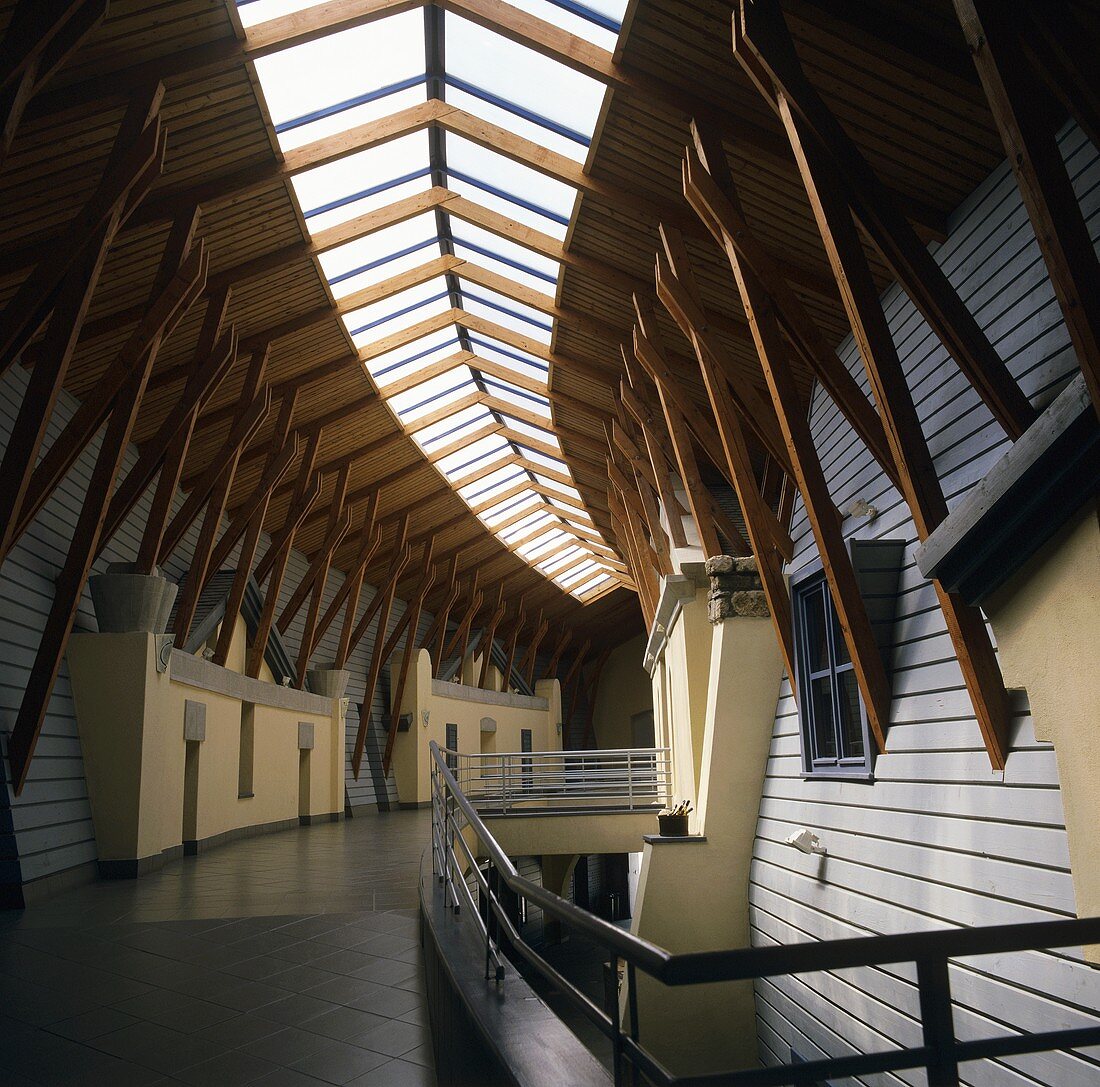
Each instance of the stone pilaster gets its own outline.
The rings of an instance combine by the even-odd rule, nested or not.
[[[757,568],[755,556],[741,557],[719,555],[706,559],[705,571],[710,580],[710,587],[708,595],[708,616],[712,624],[718,624],[735,617],[768,617],[770,613]]]

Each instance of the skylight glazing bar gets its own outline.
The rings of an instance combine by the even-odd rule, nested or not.
[[[281,134],[309,124],[404,91],[425,83],[428,78],[426,72],[324,107],[280,123],[274,126],[277,134]]]
[[[447,389],[439,391],[424,399],[399,410],[399,415],[404,419],[411,413],[436,402],[448,396],[466,389],[474,383],[468,378],[460,383]],[[410,420],[411,423],[417,420]]]
[[[546,2],[581,18],[603,29],[615,34],[620,32],[622,24],[618,21],[574,0],[546,0]]]

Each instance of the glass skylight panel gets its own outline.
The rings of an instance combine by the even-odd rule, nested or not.
[[[494,459],[511,452],[510,444],[497,433],[480,439],[459,450],[438,462],[437,466],[454,482],[460,481],[465,476],[476,470],[489,460]]]
[[[429,379],[406,391],[390,397],[388,402],[406,425],[411,425],[424,416],[460,399],[477,389],[472,373],[467,366],[461,365],[453,370]]]
[[[553,468],[560,471],[565,470],[565,466],[564,461],[547,456],[542,453],[523,446],[523,453],[526,459],[537,465],[542,465],[549,468]],[[557,445],[556,440],[551,443]]]
[[[439,254],[434,215],[429,212],[354,240],[319,255],[321,266],[337,297],[396,274],[391,262],[395,256],[428,239],[433,242],[434,252],[429,249],[409,266],[414,267]]]
[[[488,361],[497,363],[517,372],[546,382],[549,369],[548,364],[516,348],[502,345],[494,338],[479,332],[471,335],[470,339],[476,353]]]
[[[516,465],[504,465],[500,469],[465,487],[459,483],[459,492],[464,499],[471,502],[480,502],[490,497],[495,493],[500,493],[526,476]]]
[[[456,244],[469,244],[492,253],[499,262],[514,261],[513,265],[504,264],[505,268],[514,268],[514,263],[528,267],[536,274],[548,277],[555,284],[560,273],[559,263],[521,244],[464,221],[457,221],[453,227]],[[544,278],[541,289],[546,291],[549,285]],[[485,263],[476,259],[474,263]],[[464,259],[475,259],[471,256]]]
[[[548,346],[551,340],[552,328],[549,319],[543,316],[531,318],[521,311],[516,304],[509,304],[509,300],[503,298],[500,303],[485,301],[491,293],[478,288],[475,284],[463,289],[463,308],[473,314],[530,339]]]
[[[343,321],[359,347],[363,343],[376,340],[451,308],[446,280],[441,276],[390,296],[375,303],[352,311],[344,315]]]
[[[467,82],[508,102],[547,117],[559,125],[589,137],[593,131],[605,93],[604,85],[534,51],[448,12],[446,18],[448,76]],[[574,157],[583,162],[588,148],[571,141]],[[539,126],[537,139],[545,146],[551,146],[548,132]],[[570,153],[563,148],[554,145],[554,150]]]
[[[368,212],[373,211],[426,191],[431,187],[427,132],[421,131],[293,175],[292,183],[312,235]]]
[[[567,589],[571,588],[571,586],[580,584],[592,575],[593,571],[598,569],[594,560],[590,559],[574,569],[562,574],[560,578],[555,579]]]
[[[319,114],[350,116],[357,100],[392,85],[405,83],[425,73],[424,18],[421,10],[413,10],[362,26],[323,36],[256,60],[256,66],[275,130],[301,131],[302,123]],[[342,127],[347,128],[358,122],[349,119]]]
[[[430,449],[432,445],[453,441],[460,437],[462,433],[471,431],[479,427],[485,422],[492,421],[493,417],[482,405],[473,405],[455,413],[448,418],[418,430],[415,435],[416,440],[422,447]]]
[[[420,372],[425,367],[433,364],[461,350],[461,343],[454,327],[423,337],[414,343],[366,360],[365,366],[378,385],[385,385]]]
[[[593,17],[587,18],[549,0],[509,0],[512,5],[533,15],[546,22],[551,23],[608,51],[614,50],[626,5],[624,0],[585,0],[583,7],[591,11]]]
[[[474,177],[526,200],[561,218],[569,219],[577,191],[571,186],[488,148],[483,147],[453,133],[447,133],[447,170]]]
[[[539,501],[536,495],[531,492],[528,492],[503,503],[480,515],[481,519],[490,527],[500,523],[526,508],[534,508]]]
[[[557,445],[556,440],[552,432],[541,428],[534,427],[507,414],[506,419],[507,425],[518,433],[525,436],[555,445]]]
[[[533,531],[541,525],[547,527],[556,522],[556,518],[550,513],[539,510],[508,528],[501,535],[505,542],[510,543]]]
[[[502,254],[504,246],[494,246],[492,235],[488,245],[472,240],[473,228],[468,224],[452,219],[451,224],[453,249],[456,256],[479,266],[490,272],[508,277],[521,286],[544,293],[553,292],[557,282],[557,265],[553,265],[553,272],[544,272],[542,266],[527,258],[537,256],[532,251],[522,250],[525,255],[522,259],[514,260]],[[464,234],[468,230],[471,236],[468,240],[464,239]]]
[[[540,475],[535,472],[535,479],[541,484],[553,489],[556,494],[568,496],[575,499],[579,502],[581,497],[578,491],[571,487],[564,485],[557,481],[553,481]]]

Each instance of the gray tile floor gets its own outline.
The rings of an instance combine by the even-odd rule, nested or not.
[[[131,1087],[175,1083],[204,1087],[320,1087],[326,1083],[360,1087],[435,1087],[430,1038],[424,1002],[416,891],[420,857],[430,835],[427,812],[366,814],[352,820],[237,841],[200,857],[183,859],[136,881],[100,881],[57,896],[24,912],[0,913],[0,1083],[5,1087]]]

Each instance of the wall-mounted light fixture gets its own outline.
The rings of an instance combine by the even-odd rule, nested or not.
[[[429,723],[430,714],[430,710],[425,709],[421,711],[421,722],[423,727],[427,728]]]

